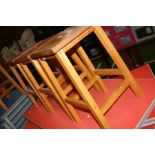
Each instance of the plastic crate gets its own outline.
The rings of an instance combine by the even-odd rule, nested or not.
[[[23,128],[24,125],[27,120],[26,119],[23,115],[32,105],[31,101],[29,99],[26,94],[22,94],[24,95],[20,96],[18,100],[3,114],[0,119],[1,121],[1,128],[12,129],[16,129]]]

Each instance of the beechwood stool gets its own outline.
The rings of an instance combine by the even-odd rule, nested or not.
[[[23,54],[20,54],[10,62],[7,64],[11,67],[10,68],[16,77],[18,81],[23,88],[26,93],[34,105],[34,106],[38,107],[37,102],[37,98],[39,99],[44,106],[48,111],[54,111],[54,109],[52,105],[48,99],[47,100],[47,95],[40,92],[39,89],[43,87],[44,87],[44,83],[38,83],[38,82],[32,74],[28,66],[29,62],[26,62],[28,61],[22,63],[20,62],[23,58],[24,57],[30,53],[36,48],[39,48],[43,43],[44,45],[44,41],[41,41],[22,53]]]
[[[31,60],[37,69],[39,73],[45,75],[44,81],[53,85],[55,89],[64,102],[65,104],[75,106],[89,110],[92,114],[101,127],[102,128],[110,128],[110,126],[104,115],[127,88],[130,86],[134,93],[138,96],[142,96],[143,94],[139,86],[113,45],[101,27],[97,26],[85,27],[71,27],[61,32],[55,36],[53,40],[44,46],[38,49],[33,53],[30,56],[32,60]],[[81,39],[82,40],[91,33],[95,33],[98,38],[105,49],[110,56],[118,67],[117,69],[95,69],[93,65],[80,44]],[[97,89],[103,92],[107,90],[106,86],[104,84],[104,80],[102,81],[99,75],[123,75],[124,79],[121,85],[114,91],[112,95],[107,98],[100,107],[97,104],[89,92],[89,89],[95,84]],[[73,85],[77,93],[74,95],[69,95],[60,87],[60,82],[58,82],[58,79],[55,79],[47,61],[47,60],[51,59],[55,59],[59,67],[59,69],[62,68],[61,72],[64,74],[66,79],[70,79],[69,90],[73,89]],[[87,85],[81,77],[83,73],[79,74],[73,64],[73,60],[76,64],[77,62],[76,56],[87,71],[92,75],[88,78],[89,82]]]
[[[20,58],[20,64],[22,64],[26,62],[32,63],[42,78],[47,87],[42,88],[38,89],[41,92],[49,95],[53,95],[60,104],[63,109],[66,113],[72,120],[79,121],[80,119],[76,111],[72,105],[66,103],[65,99],[67,94],[74,93],[72,92],[73,88],[74,87],[70,84],[72,83],[67,83],[68,81],[68,79],[65,72],[64,72],[62,68],[57,61],[55,57],[49,57],[45,60],[47,61],[37,60],[31,60],[30,57],[31,54],[34,54],[42,47],[38,48],[37,48],[30,53],[26,55],[22,58]],[[89,81],[92,77],[91,74],[80,59],[78,55],[76,53],[71,56],[75,62],[74,65],[74,69],[75,67],[76,71],[81,72],[81,76],[80,74],[81,79],[87,78]],[[54,36],[53,40],[47,38],[48,42],[54,42],[52,41],[56,39],[55,38]],[[87,84],[87,88],[89,88],[94,80],[93,81]],[[77,99],[80,97],[76,94],[74,94],[74,98],[78,98]],[[30,74],[28,70],[24,70],[26,74]],[[69,52],[74,53],[73,49]],[[47,47],[45,43],[43,47]],[[53,72],[52,67],[53,68],[55,68]],[[32,73],[31,73],[32,75],[34,74]]]
[[[79,121],[79,118],[76,112],[72,106],[70,105],[66,105],[57,93],[53,86],[53,85],[48,82],[47,84],[48,88],[45,86],[47,80],[48,80],[46,76],[44,76],[44,71],[41,71],[41,74],[40,74],[43,79],[45,78],[45,83],[44,85],[44,81],[40,86],[37,81],[38,80],[36,80],[33,72],[29,69],[28,65],[32,63],[29,56],[30,54],[36,52],[34,51],[39,49],[43,46],[44,48],[48,42],[51,41],[51,42],[53,41],[53,37],[51,37],[38,43],[34,46],[29,49],[19,56],[12,60],[12,63],[10,63],[10,67],[13,72],[19,80],[21,84],[30,97],[34,100],[31,94],[32,92],[33,94],[35,93],[44,104],[46,107],[50,104],[45,97],[47,97],[47,95],[53,95],[60,104],[65,113],[73,120]],[[14,67],[16,67],[20,70],[32,89],[31,91],[28,89],[17,72],[17,69]],[[61,71],[57,68],[56,67],[56,72],[53,72],[54,75],[52,76],[59,75],[58,78],[60,83],[64,83],[65,79]],[[78,61],[79,66],[75,66],[76,70],[86,70],[86,68],[82,63]],[[83,76],[88,76],[90,79],[90,73],[87,71],[85,71],[85,75],[84,73]],[[66,90],[67,91],[69,91],[70,88]],[[75,58],[78,60],[78,57]],[[37,67],[36,70],[38,67],[37,65]],[[52,60],[53,62],[53,59]],[[51,89],[48,89],[49,88]]]
[[[74,109],[73,105],[67,104],[67,100],[65,99],[79,99],[79,96],[76,91],[75,93],[74,87],[68,78],[68,77],[61,67],[58,63],[55,57],[48,57],[47,59],[43,59],[31,60],[31,61],[42,78],[46,84],[49,90],[49,91],[54,92],[55,90],[55,94],[59,96],[59,102],[62,101],[69,110],[73,118],[73,120],[78,121],[80,120],[79,116],[75,109]],[[87,69],[83,63],[80,59],[78,55],[75,54],[71,56],[76,63],[73,65],[76,71],[82,73],[79,75],[82,80],[85,79],[89,80],[88,81],[86,85],[87,89],[89,89],[94,82],[94,80],[90,73]],[[56,68],[59,73],[59,76],[55,76],[54,72],[52,70],[49,66],[49,64]],[[72,98],[67,97],[68,95],[72,97]],[[44,90],[42,91],[48,91],[46,90],[48,89]],[[70,51],[71,53],[74,51]],[[35,53],[36,52],[32,53],[35,54]],[[64,86],[65,85],[67,86]]]

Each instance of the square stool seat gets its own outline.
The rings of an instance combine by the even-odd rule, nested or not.
[[[55,54],[76,38],[81,34],[83,34],[83,36],[85,36],[87,35],[82,33],[86,32],[89,33],[93,31],[92,27],[88,26],[77,26],[73,27],[70,27],[59,33],[53,36],[52,39],[49,40],[46,44],[46,46],[44,46],[39,49],[38,48],[34,55],[32,54],[31,53],[31,58],[38,58],[50,56]],[[82,41],[82,38],[81,39]]]

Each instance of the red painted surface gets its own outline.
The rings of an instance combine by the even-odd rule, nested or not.
[[[136,97],[129,87],[126,92],[121,96],[108,112],[107,111],[106,117],[110,124],[113,129],[130,129],[135,128],[135,127],[142,116],[155,96],[154,87],[155,89],[155,81],[154,79],[150,79],[146,80],[140,79],[142,80],[138,80],[138,82],[142,89],[144,93],[144,97]],[[53,113],[47,112],[41,105],[40,108],[38,108],[32,107],[25,115],[27,118],[38,124],[44,128],[85,128],[83,129],[92,128],[96,129],[100,128],[89,112],[85,112],[81,110],[77,110],[80,116],[81,120],[77,123],[70,120],[64,113],[58,105],[57,101],[56,103],[52,98],[50,98],[51,102],[55,108],[57,110]],[[109,96],[122,81],[121,79],[117,79],[115,80],[104,80],[105,83],[108,89],[109,90],[105,93],[101,93],[97,92],[93,87],[90,91],[94,98],[98,104],[99,105]]]
[[[149,65],[147,64],[145,65],[144,65],[138,68],[132,70],[131,72],[134,77],[134,78],[139,79],[155,79],[155,77]],[[119,79],[124,79],[124,77],[120,76],[116,77]]]
[[[155,129],[155,125],[150,125],[148,126],[141,128],[143,129]]]
[[[155,117],[155,107],[151,112],[148,118],[150,118]]]
[[[40,127],[34,123],[28,120],[25,126],[24,125],[24,129],[41,129],[41,127]]]
[[[132,71],[133,76],[138,79],[142,79],[137,81],[140,85],[144,93],[144,97],[142,98],[136,97],[130,89],[130,88],[120,97],[111,109],[107,112],[106,117],[109,121],[113,129],[114,128],[134,128],[146,110],[155,95],[154,91],[155,85],[154,75],[153,74],[148,64],[138,68]],[[37,124],[36,129],[37,128],[38,125],[42,128],[96,128],[94,129],[100,128],[89,112],[85,112],[81,110],[77,110],[80,116],[81,120],[77,123],[70,120],[64,113],[58,105],[58,103],[52,98],[50,98],[51,102],[54,106],[56,111],[54,113],[50,113],[46,111],[42,106],[40,103],[40,108],[38,108],[32,107],[25,115],[27,118]],[[94,89],[90,90],[95,99],[99,105],[108,95],[110,95],[115,88],[121,81],[122,80],[106,80],[105,82],[107,86],[109,89],[107,93],[99,93]],[[154,117],[155,115],[155,108],[151,113],[149,117]],[[27,128],[33,128],[30,126],[36,127],[32,125],[27,125]],[[153,128],[154,126],[153,124],[152,126],[144,127],[147,128]]]
[[[155,79],[154,75],[149,65],[147,64],[145,65],[144,65],[131,71],[133,75],[136,79]]]

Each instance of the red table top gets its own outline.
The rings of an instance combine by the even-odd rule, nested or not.
[[[138,82],[141,88],[144,93],[144,97],[136,97],[130,88],[128,88],[126,92],[121,96],[108,112],[107,111],[106,117],[110,124],[113,129],[130,129],[135,128],[138,122],[143,115],[144,113],[155,96],[155,90],[154,92],[155,84],[155,80],[153,75],[148,65],[146,65],[139,68],[137,69],[132,71],[134,76],[139,79],[136,81]],[[62,128],[69,129],[67,128],[75,129],[73,128],[87,129],[91,128],[92,129],[98,129],[100,128],[96,121],[93,118],[89,112],[82,111],[77,109],[78,114],[79,113],[81,120],[77,123],[70,120],[59,107],[57,102],[52,98],[50,98],[51,103],[52,103],[56,110],[54,113],[51,113],[47,112],[40,104],[40,108],[37,108],[33,107],[28,111],[26,112],[25,116],[30,120],[37,124],[43,128]],[[122,79],[114,79],[112,80],[104,80],[105,83],[108,89],[109,90],[105,93],[100,93],[95,90],[93,87],[90,91],[92,95],[98,104],[99,105],[103,102],[106,97],[109,96],[122,81]],[[155,117],[155,110],[154,113],[151,113],[152,117],[154,115]]]

